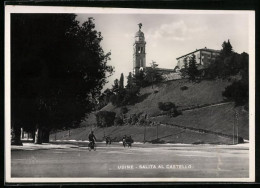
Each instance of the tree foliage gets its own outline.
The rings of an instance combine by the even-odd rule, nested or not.
[[[197,68],[197,64],[196,59],[194,54],[193,53],[189,59],[188,63],[187,74],[189,78],[191,81],[195,81],[198,76],[199,76],[199,72]]]
[[[182,78],[186,78],[187,77],[188,65],[187,57],[185,57],[183,61],[184,61],[184,67],[182,67],[184,68],[180,67],[181,69],[180,70]]]
[[[106,74],[112,74],[113,70],[112,67],[107,65],[110,58],[110,53],[105,53],[100,45],[102,38],[101,33],[96,31],[94,21],[90,18],[80,26],[75,14],[11,14],[11,73],[12,77],[11,82],[11,88],[12,124],[18,124],[28,130],[34,130],[36,126],[50,130],[66,127],[70,127],[77,126],[95,106],[95,100],[100,94],[103,87],[106,82]]]
[[[176,105],[174,103],[170,102],[159,102],[158,104],[158,108],[163,111],[166,112],[167,112],[168,115],[172,117],[175,117],[182,114],[182,112],[178,110],[177,109]]]
[[[211,62],[209,66],[206,70],[206,76],[212,79],[217,78],[227,79],[231,76],[237,75],[244,67],[241,67],[241,54],[235,53],[229,40],[226,42],[225,40],[222,45],[222,49],[220,50],[220,54],[216,59],[215,61]]]
[[[143,70],[140,70],[139,72],[133,75],[133,82],[135,86],[140,87],[144,87],[146,86],[145,73]]]
[[[133,77],[131,73],[129,73],[126,87],[124,89],[122,82],[123,84],[123,74],[121,74],[121,77],[119,82],[117,78],[114,82],[114,84],[112,87],[113,94],[110,97],[110,102],[115,106],[123,106],[133,104],[137,101],[140,89],[140,87],[136,85],[138,85],[142,84],[140,82],[139,76],[137,80],[135,76]],[[120,82],[120,85],[119,83]]]
[[[145,86],[148,85],[152,85],[152,89],[155,82],[156,83],[163,81],[163,79],[162,75],[157,69],[157,68],[159,65],[154,61],[152,61],[151,66],[152,67],[147,68],[145,71]]]
[[[199,77],[200,73],[197,67],[197,64],[196,59],[194,54],[192,54],[188,59],[187,56],[184,60],[184,66],[180,71],[183,78],[187,78],[192,81],[194,81]]]
[[[115,118],[116,114],[115,112],[105,111],[100,111],[96,114],[96,118],[97,124],[99,127],[108,127],[113,125],[114,123]]]
[[[126,89],[132,89],[130,88],[134,87],[134,83],[132,74],[130,71],[129,74],[127,77],[127,82]]]
[[[121,73],[119,85],[119,88],[122,89],[124,88],[124,77],[123,73]]]
[[[163,111],[168,111],[174,108],[176,108],[175,104],[171,102],[166,102],[162,103],[164,102],[159,102],[158,104],[158,108]]]
[[[127,107],[126,106],[122,106],[124,107],[121,107],[120,112],[121,114],[125,114],[129,111]]]
[[[122,118],[118,116],[119,117],[116,117],[114,121],[114,125],[119,126],[121,126],[125,123],[124,122]]]
[[[248,54],[244,52],[240,54],[234,52],[229,40],[223,42],[219,57],[217,57],[216,61],[211,63],[207,69],[206,72],[207,77],[211,78],[212,79],[218,78],[230,80],[231,76],[236,76],[240,77],[231,84],[230,86],[226,87],[225,91],[223,92],[223,96],[227,98],[228,100],[235,101],[236,105],[244,105],[248,104],[249,88],[249,56]]]
[[[221,51],[220,52],[220,57],[222,58],[229,57],[232,53],[233,55],[233,48],[229,40],[227,42],[225,41],[223,42]]]
[[[114,85],[112,87],[112,91],[114,92],[118,92],[119,88],[119,83],[118,79],[115,79],[114,81]]]
[[[224,98],[225,97],[229,100],[230,100],[234,101],[237,106],[244,105],[248,103],[249,95],[249,91],[248,84],[244,83],[241,81],[236,81],[231,84],[231,85],[226,87],[222,94],[223,94]]]

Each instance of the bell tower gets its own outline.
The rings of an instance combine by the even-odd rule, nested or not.
[[[141,69],[144,70],[146,67],[146,53],[145,46],[146,44],[144,34],[141,30],[142,25],[143,24],[139,23],[139,31],[136,32],[135,37],[135,41],[133,45],[133,74],[138,74]]]

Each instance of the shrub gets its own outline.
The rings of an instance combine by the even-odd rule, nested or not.
[[[177,110],[177,108],[175,104],[171,102],[164,102],[166,103],[159,102],[158,105],[159,109],[163,111],[166,111],[168,116],[175,117],[182,114],[182,111]]]
[[[174,111],[171,113],[171,117],[176,117],[180,115],[182,115],[182,111],[178,110],[176,108],[172,110]]]
[[[116,117],[114,121],[114,123],[116,126],[120,126],[124,124],[122,123],[124,123],[122,118],[120,117]]]
[[[129,124],[132,124],[132,118],[130,116],[127,120],[128,125]]]
[[[175,104],[171,102],[164,102],[166,103],[159,102],[158,105],[159,109],[163,111],[168,111],[174,108],[176,108]]]
[[[116,113],[115,112],[103,111],[99,111],[96,115],[97,126],[102,127],[108,127],[113,125],[114,123]]]
[[[183,90],[187,90],[189,88],[187,86],[183,86],[180,88],[183,92]]]
[[[234,103],[238,106],[247,104],[249,99],[249,90],[247,82],[246,84],[240,81],[235,81],[237,82],[234,82],[229,86],[226,87],[224,92],[221,94],[229,100],[234,101],[236,102]]]
[[[144,117],[141,117],[139,120],[139,124],[141,125],[145,125],[143,124],[147,123]]]
[[[125,114],[129,111],[127,107],[126,108],[125,106],[121,108],[120,111],[121,114]]]
[[[130,117],[131,119],[131,124],[133,125],[137,123],[138,121],[138,116],[135,114],[134,114]]]

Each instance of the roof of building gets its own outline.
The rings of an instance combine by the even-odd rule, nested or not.
[[[155,68],[156,71],[160,71],[169,72],[174,72],[174,69],[160,68]],[[146,67],[146,69],[151,69],[151,67]]]
[[[204,51],[213,52],[220,53],[220,50],[209,49],[205,47],[206,48],[197,49],[194,51],[184,55],[177,58],[176,57],[177,60],[181,58],[194,53],[198,51]]]

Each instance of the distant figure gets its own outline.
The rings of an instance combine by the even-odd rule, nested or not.
[[[133,142],[134,142],[131,136],[129,136],[126,141],[126,142],[129,148],[130,147],[131,148]]]
[[[106,145],[111,144],[111,139],[108,135],[106,138]]]
[[[122,140],[124,148],[126,145],[126,141],[127,137],[128,136],[124,135]]]

